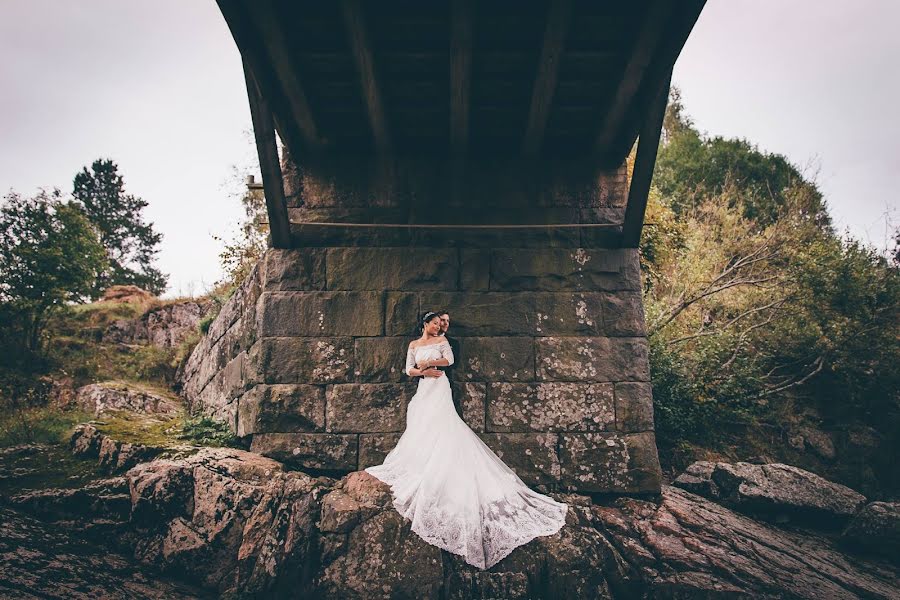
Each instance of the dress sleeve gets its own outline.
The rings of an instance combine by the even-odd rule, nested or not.
[[[449,342],[444,342],[440,347],[441,357],[448,359],[448,366],[453,365],[454,363],[454,354],[451,346]]]
[[[411,344],[408,349],[406,360],[405,373],[409,376],[411,376],[410,370],[415,367],[415,350]]]

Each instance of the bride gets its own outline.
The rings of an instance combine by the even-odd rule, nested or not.
[[[385,458],[383,464],[369,467],[364,470],[391,486],[394,506],[403,517],[411,521],[411,529],[428,543],[462,556],[467,563],[482,569],[490,568],[519,546],[537,537],[554,534],[563,526],[568,506],[530,489],[460,418],[455,410],[447,377],[438,367],[453,365],[454,357],[449,343],[440,333],[440,319],[438,313],[428,312],[421,319],[422,336],[409,344],[405,372],[410,376],[421,376],[417,389],[407,408],[406,428],[395,447]]]

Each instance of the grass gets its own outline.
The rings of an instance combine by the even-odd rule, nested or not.
[[[62,444],[67,442],[73,428],[76,424],[92,419],[91,413],[78,410],[62,411],[54,407],[40,406],[42,407],[28,407],[4,411],[0,417],[0,447],[5,447],[23,444]]]
[[[220,446],[242,448],[244,447],[239,438],[229,429],[228,425],[205,416],[186,417],[182,422],[179,439],[187,440],[196,445],[207,446]]]

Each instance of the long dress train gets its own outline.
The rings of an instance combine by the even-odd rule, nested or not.
[[[411,523],[412,530],[428,543],[464,557],[466,562],[482,569],[490,568],[518,547],[538,536],[553,535],[563,526],[568,506],[530,489],[468,426],[456,413],[447,375],[436,378],[421,377],[415,394],[408,404],[406,428],[394,449],[389,452],[381,465],[368,467],[364,470],[391,486],[394,508]],[[407,356],[406,373],[420,360],[447,358],[452,365],[453,355],[449,343],[443,342],[410,349]]]

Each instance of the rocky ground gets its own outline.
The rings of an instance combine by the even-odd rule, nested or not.
[[[15,486],[16,470],[0,466],[4,484],[0,547],[0,591],[11,597],[124,598],[138,597],[311,598],[900,598],[900,568],[896,565],[900,516],[895,503],[869,503],[853,491],[787,465],[699,463],[656,498],[594,498],[572,494],[554,494],[571,506],[566,525],[557,535],[537,538],[484,573],[419,539],[391,506],[388,487],[362,471],[335,480],[287,470],[280,462],[238,449],[212,448],[120,465],[107,457],[118,443],[87,425],[74,431],[69,448],[99,468],[92,479],[82,476],[67,487],[57,479],[51,487]],[[10,456],[38,456],[47,449],[29,447],[5,451],[3,464],[15,463]]]

